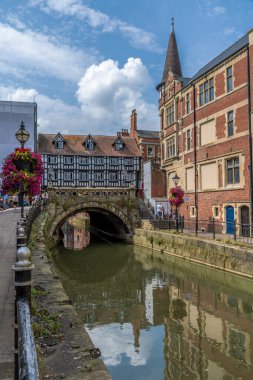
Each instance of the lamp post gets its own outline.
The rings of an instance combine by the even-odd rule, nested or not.
[[[180,177],[175,173],[174,177],[172,177],[173,182],[176,188],[178,187],[178,184],[180,180]],[[176,204],[175,216],[176,220],[176,229],[178,232],[178,226],[179,228],[178,223],[178,205]]]
[[[30,136],[29,132],[25,129],[25,126],[22,120],[19,130],[18,130],[15,135],[18,142],[20,142],[22,149],[28,140]],[[23,181],[21,182],[20,191],[21,210],[21,218],[25,217],[24,216],[24,183]],[[25,167],[21,164],[25,164],[21,161],[21,159],[19,163],[18,161],[16,166],[18,170],[21,170]],[[28,164],[27,168],[29,166]]]

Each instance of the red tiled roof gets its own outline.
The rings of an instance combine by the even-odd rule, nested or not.
[[[41,154],[49,154],[72,155],[97,156],[114,156],[118,157],[122,156],[127,157],[142,157],[139,149],[134,138],[130,137],[121,136],[121,138],[125,144],[123,149],[119,151],[116,151],[113,145],[118,136],[111,136],[91,135],[95,143],[95,147],[94,150],[86,150],[83,144],[86,139],[88,135],[60,135],[65,139],[64,149],[56,149],[53,141],[56,135],[57,134],[38,134],[38,152]]]

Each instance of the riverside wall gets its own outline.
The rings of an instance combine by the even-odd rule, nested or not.
[[[253,279],[253,249],[231,245],[220,242],[207,239],[202,239],[195,237],[186,235],[160,231],[150,230],[142,228],[135,229],[135,234],[133,237],[133,242],[135,245],[147,248],[152,249],[154,254],[158,252],[164,255],[169,255],[193,262],[199,263],[225,271]]]
[[[58,321],[60,326],[59,332],[52,336],[45,336],[45,330],[36,340],[37,349],[39,356],[41,378],[76,380],[111,380],[111,375],[103,362],[97,353],[97,350],[85,329],[63,287],[60,280],[55,272],[53,262],[47,253],[46,240],[44,233],[46,215],[41,214],[36,221],[30,242],[30,246],[32,253],[32,261],[35,267],[32,276],[33,281],[32,286],[33,289],[38,289],[43,295],[37,300],[38,306],[42,311],[46,309],[51,314],[58,317]]]

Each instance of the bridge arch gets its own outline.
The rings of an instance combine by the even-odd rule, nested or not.
[[[119,207],[115,206],[111,203],[107,202],[88,201],[84,201],[77,204],[72,205],[63,210],[57,215],[53,221],[49,231],[50,235],[56,239],[60,238],[59,237],[59,232],[62,226],[68,218],[80,212],[85,211],[91,214],[93,213],[101,214],[111,222],[115,228],[119,237],[124,238],[132,234],[132,226],[129,218],[127,214],[120,209]]]

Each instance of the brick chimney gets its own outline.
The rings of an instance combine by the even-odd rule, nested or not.
[[[136,109],[133,109],[132,112],[130,119],[131,120],[130,135],[132,137],[134,137],[134,133],[137,129],[137,116]]]

